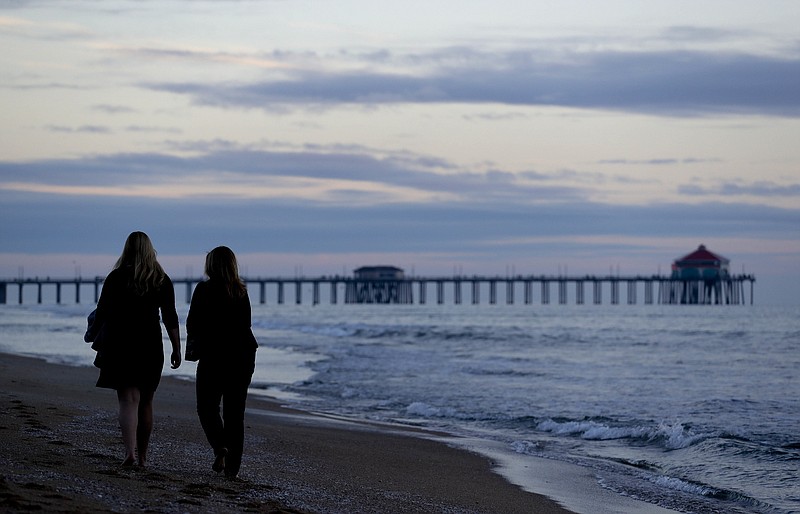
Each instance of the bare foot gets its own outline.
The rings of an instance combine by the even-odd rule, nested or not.
[[[120,467],[123,468],[132,468],[135,464],[135,458],[131,456],[129,456],[121,463]]]

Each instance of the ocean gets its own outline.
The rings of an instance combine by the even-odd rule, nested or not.
[[[518,459],[543,459],[577,465],[589,472],[602,489],[679,512],[776,513],[800,512],[800,308],[753,305],[722,306],[638,305],[281,305],[253,303],[253,329],[260,343],[253,392],[277,397],[286,404],[345,417],[425,427],[470,439],[490,441]],[[90,305],[0,305],[0,352],[44,357],[53,362],[90,366],[94,355],[82,338]],[[185,363],[178,371],[165,370],[165,375],[194,376],[194,363]],[[179,301],[179,315],[184,322],[188,306]]]

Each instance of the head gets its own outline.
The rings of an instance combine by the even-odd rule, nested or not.
[[[138,294],[142,295],[161,286],[163,282],[165,274],[156,257],[156,252],[149,237],[143,232],[137,231],[131,233],[126,240],[122,253],[114,267],[132,266],[134,271],[132,286]]]
[[[210,280],[218,281],[224,285],[231,297],[239,296],[243,296],[246,292],[244,283],[241,280],[238,273],[238,264],[235,255],[231,249],[225,246],[219,246],[210,251],[206,256],[205,267],[205,272]]]
[[[143,232],[137,231],[131,233],[126,240],[123,250],[116,267],[123,265],[132,265],[136,266],[139,263],[151,263],[156,262],[156,252],[149,237]]]

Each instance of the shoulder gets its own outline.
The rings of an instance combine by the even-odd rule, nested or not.
[[[121,268],[116,268],[111,271],[106,277],[105,282],[110,283],[116,282],[118,281],[127,280],[127,275],[129,274],[125,268],[119,267]]]
[[[205,281],[198,282],[195,287],[193,293],[193,298],[206,298],[210,293],[208,280],[203,280]]]

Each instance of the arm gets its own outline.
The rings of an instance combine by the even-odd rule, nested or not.
[[[252,319],[251,321],[252,311],[248,292],[247,294],[246,292],[244,299],[245,299],[246,309],[245,308],[246,322],[247,326],[249,329],[252,325]]]
[[[174,287],[168,275],[162,288],[163,293],[162,300],[160,307],[162,319],[172,346],[172,350],[170,360],[172,369],[178,368],[182,361],[181,352],[179,322],[175,304]]]
[[[205,283],[201,282],[195,286],[192,296],[186,322],[187,338],[192,337],[197,338],[203,331],[202,323],[207,320],[207,316],[205,306],[205,297],[204,293],[205,287]]]
[[[171,369],[177,369],[181,365],[182,359],[181,354],[180,335],[179,326],[171,329],[167,329],[168,334],[170,341],[172,345],[171,362]]]
[[[94,325],[96,328],[95,335],[110,316],[112,312],[114,303],[117,295],[116,290],[116,284],[118,272],[113,271],[108,274],[103,283],[99,299],[96,307]]]
[[[252,343],[253,350],[259,347],[256,339],[252,331],[252,319],[251,310],[252,312],[249,296],[250,295],[246,294],[244,300],[245,308],[246,324],[248,328],[247,331],[247,335]]]
[[[196,286],[192,296],[186,322],[186,354],[185,356],[187,361],[198,361],[202,354],[202,345],[201,336],[204,332],[203,324],[208,321],[207,310],[205,303],[205,299],[207,295],[204,294],[206,283],[200,282]]]

